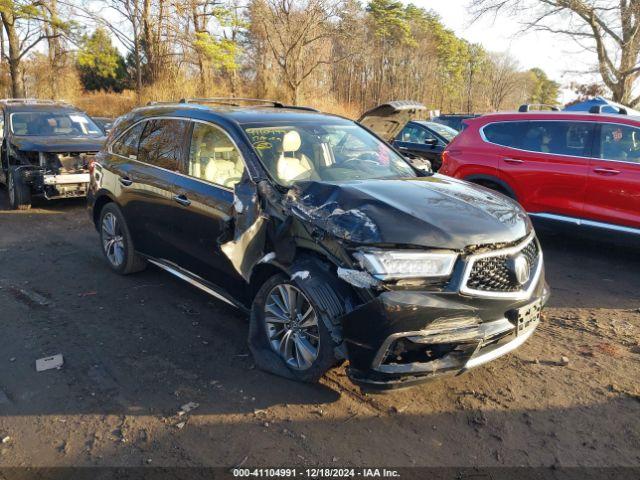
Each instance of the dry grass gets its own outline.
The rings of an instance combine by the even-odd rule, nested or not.
[[[92,116],[116,117],[124,114],[138,106],[145,105],[150,101],[175,101],[185,97],[197,97],[196,93],[177,85],[178,88],[144,88],[142,98],[139,102],[134,91],[127,90],[121,93],[100,92],[82,93],[71,99],[72,103]],[[321,111],[355,119],[359,117],[361,112],[358,106],[340,104],[331,100],[323,99],[312,101],[302,102]],[[210,96],[231,96],[226,92],[213,92]]]

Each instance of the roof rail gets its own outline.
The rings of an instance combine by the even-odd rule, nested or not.
[[[533,110],[534,109],[541,110],[544,108],[546,108],[552,111],[560,111],[559,107],[555,105],[541,104],[523,104],[518,108],[518,112],[523,113],[525,113]]]
[[[7,104],[22,104],[51,105],[55,105],[74,106],[67,102],[60,100],[43,99],[31,98],[7,98],[3,99],[0,99],[0,103]]]
[[[592,106],[589,110],[589,113],[596,114],[602,114],[605,107],[607,107],[619,110],[618,111],[617,113],[623,115],[627,115],[628,113],[626,108],[608,104],[604,104],[600,105],[596,105]]]
[[[257,104],[259,106],[270,106],[276,108],[282,108],[302,110],[306,111],[319,112],[319,110],[311,107],[305,106],[287,105],[281,102],[272,100],[237,97],[218,97],[214,98],[182,98],[179,103],[185,104],[188,103],[199,103],[201,104],[210,103],[229,106],[239,107],[243,103]]]
[[[231,106],[242,106],[238,102],[268,105],[279,108],[283,108],[286,106],[282,103],[277,101],[261,99],[249,98],[223,97],[216,97],[212,98],[182,98],[178,103],[212,103]]]

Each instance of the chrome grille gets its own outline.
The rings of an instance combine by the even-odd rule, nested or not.
[[[466,283],[467,289],[486,292],[505,292],[505,293],[522,291],[523,287],[517,280],[509,265],[510,260],[516,255],[523,254],[527,260],[532,276],[537,268],[540,254],[539,247],[535,238],[531,238],[531,240],[520,250],[515,253],[505,254],[498,251],[493,255],[485,256],[474,261]]]

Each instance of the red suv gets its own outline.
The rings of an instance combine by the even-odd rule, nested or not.
[[[448,146],[443,155],[443,164],[439,173],[470,181],[499,191],[517,200],[530,215],[608,229],[640,234],[640,118],[631,116],[560,112],[493,113],[465,121],[465,129]]]

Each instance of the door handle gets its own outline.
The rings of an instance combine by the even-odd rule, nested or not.
[[[125,176],[126,177],[121,177],[120,176],[119,181],[123,186],[127,187],[132,185],[133,183],[133,182],[129,177]]]
[[[620,174],[621,172],[618,170],[606,168],[595,168],[594,171],[596,174],[603,175],[611,176]]]
[[[180,194],[182,195],[175,195],[172,199],[181,205],[186,207],[190,206],[191,202],[184,194]]]
[[[524,163],[524,160],[512,158],[504,158],[504,160],[506,163],[513,164],[520,164]]]
[[[402,151],[407,151],[410,149],[407,147],[403,146],[399,146],[398,149]]]

